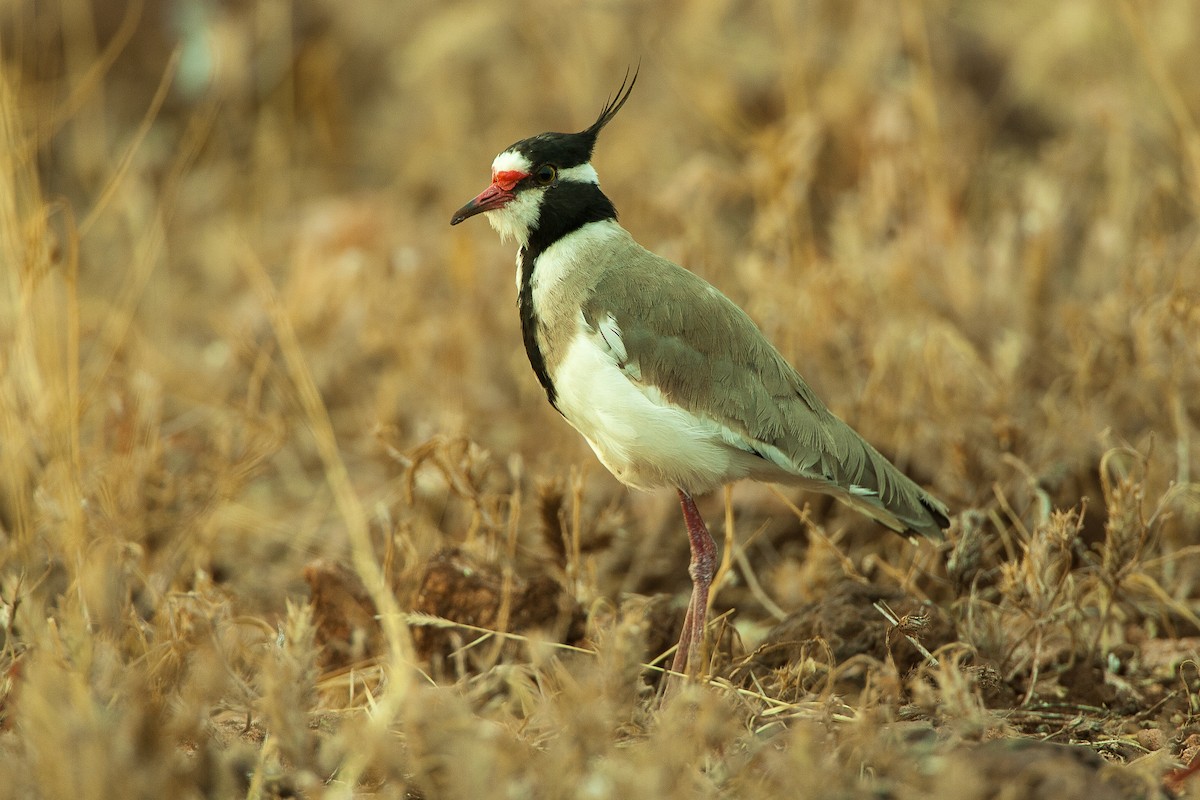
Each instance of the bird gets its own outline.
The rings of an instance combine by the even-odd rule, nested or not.
[[[492,160],[490,185],[451,216],[452,227],[481,213],[503,240],[518,244],[516,260],[517,305],[525,353],[551,405],[584,437],[600,461],[621,482],[635,489],[673,488],[677,492],[689,540],[692,590],[671,672],[694,677],[700,664],[717,549],[693,497],[742,479],[788,484],[834,497],[898,533],[941,541],[950,523],[948,506],[912,481],[840,418],[836,417],[740,307],[700,276],[642,247],[619,223],[615,206],[601,190],[592,158],[598,135],[626,104],[639,76],[626,77],[591,126],[577,133],[546,132],[513,143]]]

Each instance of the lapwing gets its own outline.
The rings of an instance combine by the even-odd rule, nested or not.
[[[696,674],[707,619],[709,588],[716,568],[716,546],[692,497],[743,478],[788,484],[833,496],[894,531],[941,540],[949,523],[947,506],[913,482],[828,408],[740,307],[699,276],[639,245],[619,223],[614,205],[602,191],[591,159],[598,135],[626,103],[638,76],[632,75],[589,127],[577,133],[546,132],[514,143],[493,159],[491,185],[452,215],[451,226],[482,213],[504,241],[515,240],[517,301],[525,351],[550,404],[585,438],[601,462],[621,482],[639,489],[670,487],[677,491],[690,541],[692,592],[672,671]]]

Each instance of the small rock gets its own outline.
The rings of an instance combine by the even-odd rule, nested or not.
[[[1161,749],[1165,744],[1166,738],[1163,732],[1158,729],[1151,728],[1137,731],[1134,736],[1139,745],[1149,751],[1156,751]]]

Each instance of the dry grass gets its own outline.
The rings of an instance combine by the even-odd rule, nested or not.
[[[1200,9],[1192,0],[1047,3],[701,2],[692,4],[363,2],[154,3],[67,0],[0,6],[0,797],[654,797],[1149,797],[1200,745],[1200,104],[1194,65]],[[496,151],[533,131],[582,127],[639,58],[638,91],[600,143],[596,164],[627,225],[644,244],[695,269],[744,305],[833,408],[960,513],[946,549],[914,548],[826,500],[745,486],[703,505],[715,531],[737,529],[716,600],[711,680],[659,707],[652,663],[672,643],[687,592],[686,541],[670,495],[631,496],[616,484],[542,398],[520,350],[509,253],[482,223],[449,230],[449,213],[480,189]],[[903,618],[894,631],[871,606],[878,598]],[[923,641],[937,665],[910,649],[903,633]]]

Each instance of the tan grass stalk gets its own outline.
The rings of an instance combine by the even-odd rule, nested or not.
[[[376,606],[385,633],[389,654],[387,690],[371,716],[374,725],[382,732],[391,726],[413,683],[415,659],[407,626],[376,558],[365,514],[339,450],[330,420],[293,329],[264,268],[250,249],[246,246],[241,253],[241,266],[269,316],[297,393],[324,464],[326,477],[346,526],[354,567]],[[342,778],[353,787],[367,765],[362,754],[354,753],[343,767]]]

